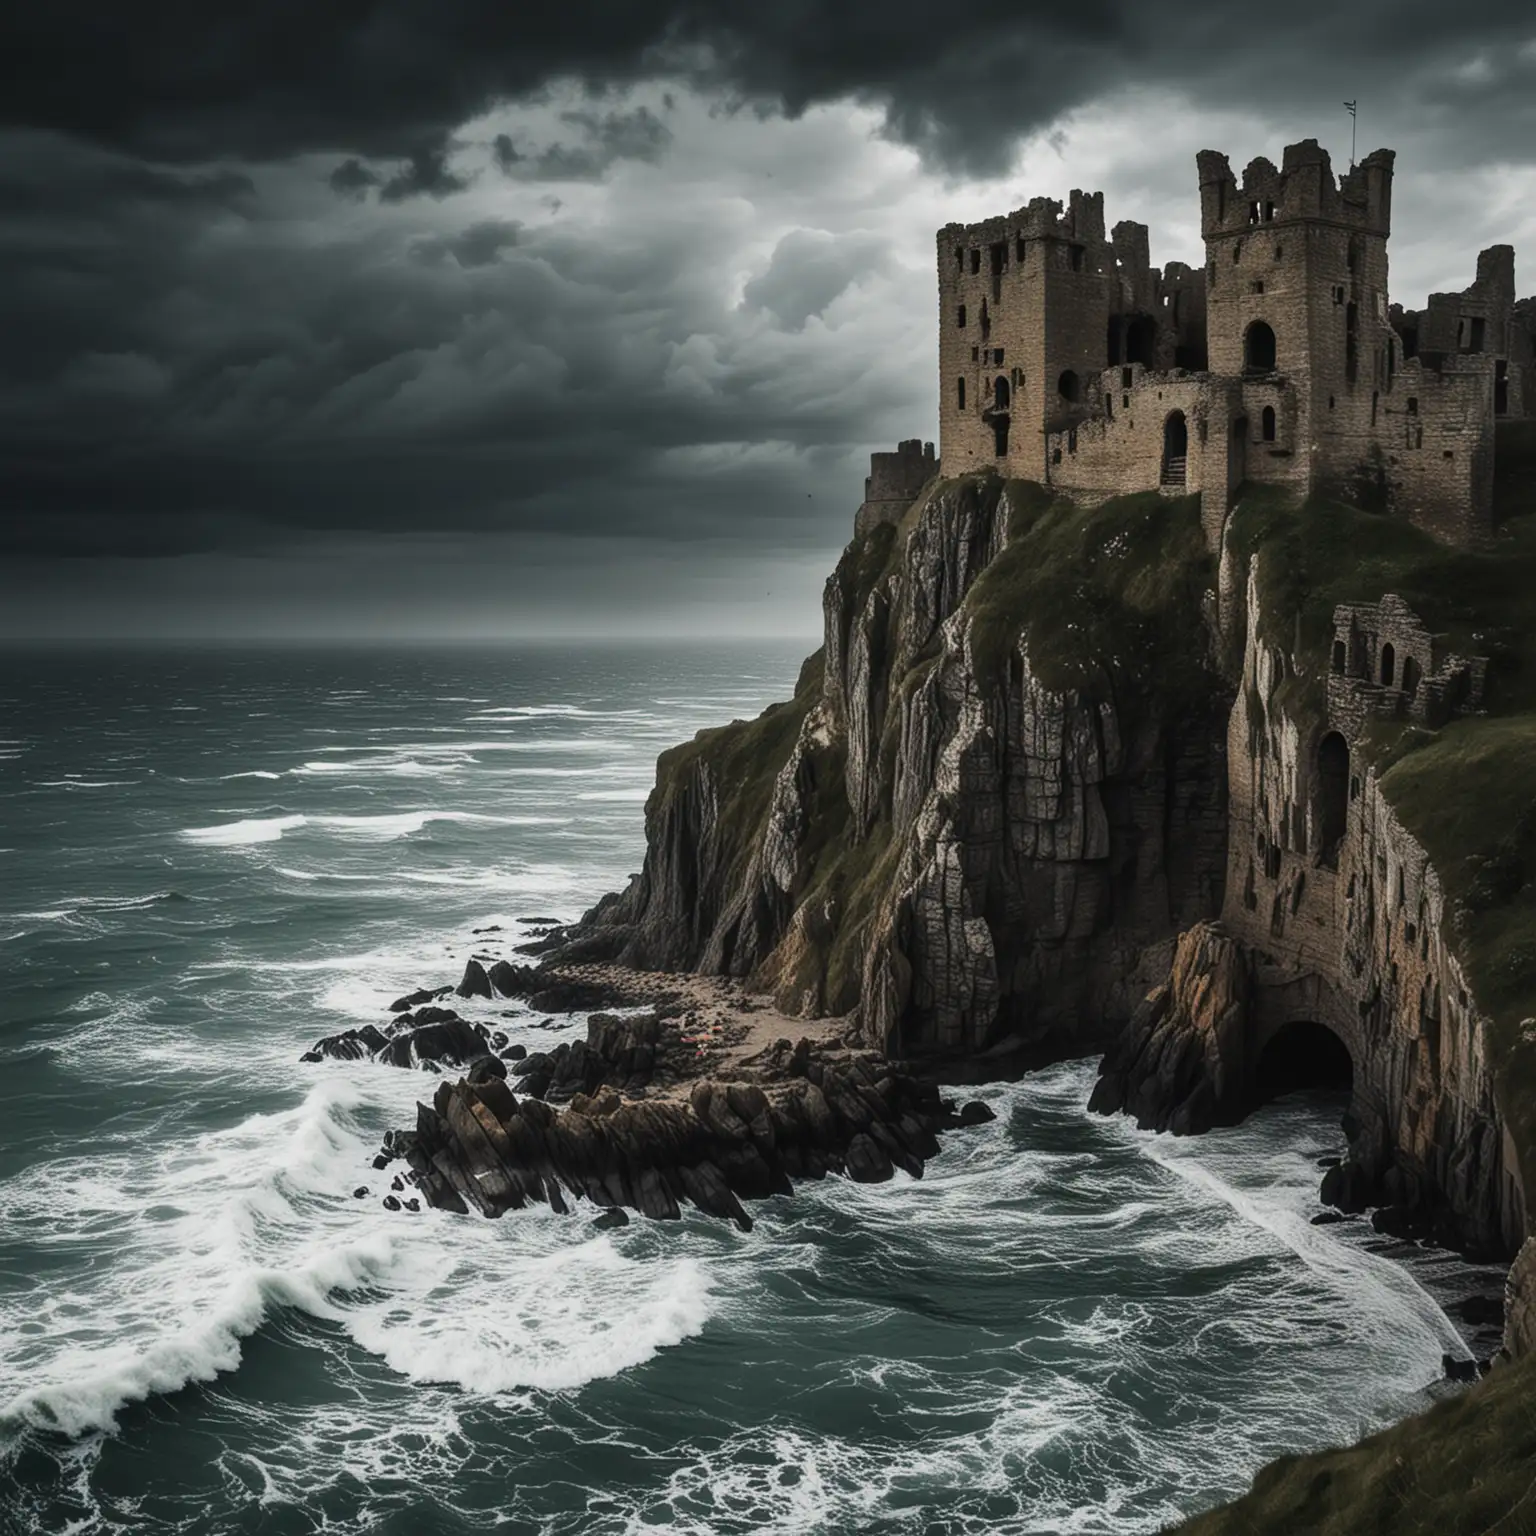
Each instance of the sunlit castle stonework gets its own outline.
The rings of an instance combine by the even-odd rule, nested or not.
[[[1148,227],[1124,220],[1106,237],[1102,193],[1071,192],[1068,205],[1046,198],[980,224],[948,224],[936,235],[940,307],[940,457],[949,475],[988,466],[1090,499],[1154,489],[1202,496],[1202,519],[1214,544],[1239,485],[1271,484],[1389,509],[1453,545],[1477,544],[1490,529],[1495,419],[1536,409],[1532,305],[1515,303],[1513,248],[1496,245],[1478,255],[1476,279],[1462,294],[1434,294],[1420,313],[1389,304],[1388,261],[1394,151],[1379,148],[1337,180],[1326,152],[1307,139],[1285,149],[1280,168],[1259,157],[1236,180],[1226,155],[1206,150],[1197,156],[1205,266],[1150,265]]]

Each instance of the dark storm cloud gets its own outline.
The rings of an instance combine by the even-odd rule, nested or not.
[[[379,185],[381,178],[354,157],[343,162],[332,171],[328,179],[331,189],[341,196],[360,198],[370,189]]]
[[[379,195],[383,202],[398,202],[411,197],[428,196],[440,199],[465,189],[469,184],[469,179],[450,170],[448,164],[448,149],[442,146],[421,147],[382,185]]]
[[[301,533],[508,528],[593,534],[642,528],[660,538],[698,536],[718,504],[718,490],[677,485],[667,462],[705,445],[780,439],[811,450],[860,436],[859,414],[882,401],[879,389],[827,409],[810,374],[789,389],[771,362],[746,344],[718,343],[732,312],[692,231],[659,217],[649,231],[589,241],[557,222],[526,230],[517,220],[493,219],[403,243],[387,224],[348,236],[286,243],[284,209],[255,199],[232,177],[120,175],[94,152],[54,139],[25,161],[0,160],[0,197],[15,210],[0,241],[0,331],[15,342],[0,359],[0,550],[59,557],[274,544]],[[784,479],[771,466],[757,476],[755,516],[772,518]]]
[[[0,122],[55,128],[159,160],[266,159],[317,149],[410,161],[496,101],[525,95],[562,76],[608,86],[663,74],[796,112],[814,103],[854,96],[884,104],[893,133],[960,168],[999,168],[1011,137],[1118,85],[1184,84],[1214,105],[1416,93],[1427,110],[1473,108],[1490,143],[1531,123],[1531,60],[1517,53],[1530,31],[1525,0],[1351,0],[1300,0],[1283,8],[1243,11],[1222,0],[975,0],[961,7],[909,0],[863,5],[840,0],[632,0],[573,0],[543,8],[485,0],[450,6],[407,0],[340,0],[334,4],[163,1],[153,8],[63,1],[19,9],[0,50]],[[1422,66],[1455,60],[1472,43],[1492,50],[1487,75],[1463,81],[1424,78]]]
[[[62,0],[19,10],[0,32],[0,549],[22,559],[266,553],[316,539],[443,539],[471,566],[488,530],[570,546],[623,536],[694,554],[704,540],[791,549],[830,526],[807,490],[830,464],[856,496],[858,456],[931,423],[930,272],[905,270],[856,172],[825,164],[837,138],[809,109],[861,101],[860,154],[875,120],[964,192],[963,176],[1007,167],[1022,136],[1087,108],[1153,98],[1171,113],[1228,110],[1277,148],[1340,121],[1343,98],[1362,97],[1363,151],[1379,142],[1372,117],[1422,129],[1417,162],[1454,173],[1436,194],[1442,225],[1465,215],[1471,169],[1536,160],[1536,27],[1527,4],[1307,0],[1257,13],[1217,0],[975,0],[971,5],[573,0],[558,6],[377,0],[129,6]],[[1188,147],[1173,157],[1155,122],[1127,107],[1119,201],[1139,217],[1192,205]],[[1032,152],[1029,186],[1084,147],[1059,131]],[[759,163],[742,131],[756,126],[775,148]],[[878,301],[852,336],[837,327]]]

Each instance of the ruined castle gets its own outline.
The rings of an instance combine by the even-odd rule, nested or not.
[[[1047,198],[979,224],[945,226],[937,235],[940,306],[940,458],[946,475],[988,467],[1088,498],[1155,489],[1202,496],[1202,515],[1213,544],[1244,481],[1328,494],[1395,512],[1447,542],[1473,544],[1490,529],[1495,419],[1536,413],[1536,301],[1515,302],[1513,248],[1497,245],[1480,253],[1475,282],[1461,294],[1433,294],[1422,313],[1389,306],[1387,261],[1394,151],[1377,150],[1336,180],[1327,153],[1308,140],[1286,148],[1280,168],[1261,157],[1246,167],[1240,187],[1225,155],[1207,150],[1197,155],[1205,265],[1152,267],[1146,226],[1121,221],[1106,238],[1102,194],[1072,191],[1068,206]],[[908,442],[875,465],[860,521],[871,522],[935,472],[930,449]]]

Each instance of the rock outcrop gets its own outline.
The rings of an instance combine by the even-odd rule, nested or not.
[[[322,1039],[300,1058],[307,1064],[325,1059],[350,1060],[373,1060],[392,1066],[435,1070],[441,1067],[466,1066],[508,1047],[508,1036],[483,1024],[471,1024],[450,1009],[431,1007],[396,1012],[379,1027],[371,1024]],[[440,993],[424,993],[416,995],[435,996]]]
[[[1241,948],[1216,924],[1207,922],[1185,932],[1178,941],[1169,980],[1148,994],[1104,1063],[1088,1107],[1102,1113],[1128,1112],[1143,1129],[1194,1134],[1239,1120],[1249,1107],[1246,1053],[1250,983],[1248,962]]]
[[[503,1080],[442,1082],[431,1105],[420,1104],[414,1131],[391,1133],[383,1156],[407,1161],[413,1182],[433,1207],[497,1217],[535,1202],[568,1212],[567,1196],[603,1208],[631,1207],[656,1220],[678,1219],[685,1203],[749,1229],[752,1223],[741,1202],[792,1193],[793,1181],[842,1173],[859,1182],[883,1182],[898,1168],[921,1178],[924,1161],[939,1152],[938,1132],[993,1118],[984,1104],[957,1109],[934,1088],[899,1073],[878,1057],[825,1052],[806,1041],[781,1043],[732,1081],[699,1080],[683,1095],[635,1101],[652,1079],[643,1053],[667,1055],[655,1018],[630,1030],[615,1020],[593,1026],[582,1055],[584,1088],[572,1093],[563,1111],[531,1095],[519,1098]],[[627,1098],[604,1084],[622,1071]]]

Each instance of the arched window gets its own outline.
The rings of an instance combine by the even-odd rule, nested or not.
[[[1060,376],[1058,382],[1058,391],[1062,398],[1070,402],[1075,403],[1080,399],[1081,387],[1078,376],[1073,370],[1065,370]]]
[[[1175,410],[1165,419],[1161,484],[1182,486],[1186,484],[1188,437],[1187,423],[1183,411]]]
[[[1268,373],[1275,371],[1277,354],[1275,335],[1271,327],[1264,321],[1254,321],[1247,329],[1244,342],[1244,363],[1246,372],[1252,374]]]
[[[1329,732],[1320,741],[1317,753],[1317,785],[1315,810],[1321,861],[1326,867],[1337,868],[1339,846],[1346,833],[1349,777],[1349,749],[1343,737],[1339,732]]]
[[[966,407],[966,381],[964,377],[957,378],[957,406],[959,410],[964,411]]]
[[[1263,440],[1267,442],[1274,442],[1276,438],[1276,413],[1274,407],[1266,405],[1262,410],[1261,423]]]
[[[1007,411],[1010,403],[1010,388],[1008,379],[1000,374],[994,381],[994,408],[998,411]]]
[[[1394,686],[1396,669],[1395,664],[1395,647],[1389,642],[1383,646],[1381,653],[1380,674],[1382,685],[1389,687]]]
[[[1403,667],[1403,688],[1411,698],[1416,694],[1422,675],[1422,670],[1418,661],[1414,657],[1410,656],[1405,659]]]

